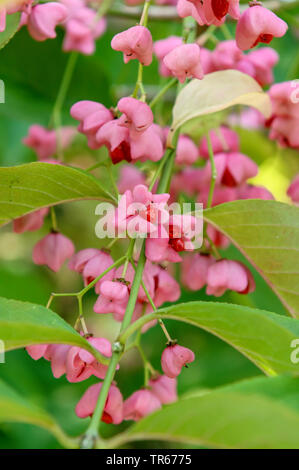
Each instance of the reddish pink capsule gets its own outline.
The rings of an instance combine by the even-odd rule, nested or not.
[[[92,248],[89,248],[81,250],[72,256],[70,260],[68,265],[69,269],[73,270],[81,274],[83,272],[84,268],[88,262],[90,260],[96,256],[101,253],[100,250]]]
[[[71,347],[70,345],[58,344],[50,344],[46,350],[44,356],[45,359],[51,362],[51,367],[54,378],[59,378],[66,373],[66,365],[67,355]]]
[[[176,163],[178,164],[182,164],[191,165],[196,162],[199,156],[198,148],[192,140],[191,138],[185,135],[180,135],[178,140],[176,154]]]
[[[43,225],[45,216],[48,214],[49,209],[48,208],[44,208],[39,210],[38,210],[31,213],[18,218],[13,221],[13,231],[16,233],[22,233],[28,231],[34,231],[39,230],[42,226]]]
[[[235,152],[239,152],[239,137],[237,133],[231,129],[225,126],[221,126],[218,131],[211,131],[210,134],[213,152],[215,154],[226,151]],[[201,157],[208,159],[209,157],[207,138],[204,136],[200,142],[199,151]]]
[[[35,345],[27,346],[26,349],[28,353],[31,357],[32,359],[37,360],[43,357],[45,357],[44,356],[49,345],[47,344],[37,344]]]
[[[171,72],[181,83],[185,82],[186,78],[195,78],[202,79],[204,75],[203,73],[202,66],[200,60],[200,47],[196,44],[185,44],[175,48],[164,57],[163,62],[165,65]]]
[[[43,41],[49,38],[55,38],[56,34],[55,29],[57,25],[65,21],[67,17],[68,13],[67,8],[63,5],[59,3],[55,2],[50,2],[48,3],[40,4],[33,7],[30,14],[28,15],[27,22],[28,31],[33,38],[38,41]]]
[[[109,424],[120,424],[123,419],[123,399],[122,395],[120,391],[116,385],[112,384],[109,390],[101,420]],[[88,388],[76,406],[75,410],[76,414],[79,418],[84,418],[92,416],[97,402],[99,394],[103,384],[101,383],[97,383]]]
[[[63,51],[70,51],[75,50],[87,55],[94,53],[95,49],[95,39],[99,38],[105,31],[106,27],[106,22],[105,18],[98,18],[96,11],[86,6],[84,2],[69,0],[61,0],[64,5],[68,8],[68,17],[65,25],[66,33],[64,38],[63,47]]]
[[[274,198],[270,191],[265,188],[265,187],[246,184],[244,184],[244,185],[238,188],[238,199],[258,199],[269,200],[273,200]]]
[[[165,375],[162,375],[157,378],[149,380],[149,385],[151,388],[151,390],[154,394],[160,401],[163,404],[174,403],[177,399],[177,382],[176,378],[171,378]]]
[[[40,265],[46,265],[55,272],[59,271],[65,260],[69,258],[73,255],[74,251],[74,246],[71,240],[63,235],[59,233],[54,232],[47,235],[38,242],[35,246],[33,250],[33,260],[35,264]]]
[[[80,382],[87,379],[92,375],[94,375],[99,378],[104,379],[107,371],[107,366],[97,362],[93,355],[84,349],[75,346],[70,348],[67,354],[65,363],[66,371],[66,377],[69,382]],[[91,337],[87,339],[92,345],[97,350],[106,357],[111,357],[112,353],[110,342],[105,338],[97,338]]]
[[[161,402],[154,393],[149,390],[144,389],[134,392],[124,403],[124,409],[123,407],[124,415],[124,420],[132,420],[137,421],[146,416],[152,413],[161,407]]]
[[[119,174],[118,189],[120,193],[121,194],[128,190],[133,190],[135,186],[140,185],[138,184],[144,185],[146,181],[145,176],[139,169],[133,166],[128,165],[124,165],[122,166],[121,166]]]
[[[237,24],[236,33],[236,43],[241,50],[245,50],[253,48],[259,43],[270,43],[274,37],[283,37],[289,27],[286,22],[282,20],[271,11],[259,5],[254,5],[245,10],[245,11],[241,16]]]
[[[228,289],[235,291],[242,294],[246,294],[255,291],[255,282],[251,273],[248,268],[238,261],[223,259],[216,262],[209,267],[207,279],[207,287],[206,291],[208,295],[221,296]]]
[[[159,62],[159,74],[165,77],[171,76],[171,71],[167,68],[163,62],[164,57],[175,48],[181,45],[182,43],[182,38],[181,38],[177,36],[170,36],[170,37],[155,42],[154,45],[154,52]]]
[[[83,100],[76,103],[71,107],[70,113],[72,117],[80,122],[78,128],[79,132],[85,134],[88,140],[88,144],[90,148],[95,149],[100,147],[100,144],[96,140],[96,135],[100,128],[105,124],[112,120],[113,116],[110,110],[100,103],[92,101],[87,100]]]
[[[168,377],[173,378],[177,377],[180,373],[183,366],[194,361],[195,357],[194,353],[189,349],[176,344],[172,346],[167,346],[164,350],[162,354],[161,361],[162,370]]]
[[[136,59],[145,66],[149,65],[152,61],[153,44],[152,37],[150,31],[146,27],[142,26],[134,26],[114,36],[111,42],[111,46],[114,50],[123,52],[124,56],[124,62],[127,63],[131,60]]]
[[[217,171],[217,177],[216,182],[225,186],[232,187],[238,186],[243,183],[248,179],[253,177],[257,175],[258,171],[258,166],[250,158],[243,154],[238,152],[233,152],[231,153],[220,153],[215,156],[215,164]],[[211,165],[209,161],[205,169],[205,174],[207,179],[207,183],[211,180]]]
[[[118,125],[126,127],[135,134],[140,134],[147,130],[153,122],[153,114],[151,108],[147,104],[136,99],[131,97],[124,97],[118,101],[117,106],[119,110],[123,114],[118,120]]]
[[[198,253],[194,255],[188,255],[183,259],[182,268],[182,283],[189,289],[195,291],[199,290],[205,285],[207,281],[207,277],[208,269],[215,261],[212,257]]]

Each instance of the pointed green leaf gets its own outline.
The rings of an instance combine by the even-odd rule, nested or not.
[[[236,70],[225,70],[211,73],[206,75],[203,80],[194,79],[182,89],[177,98],[173,110],[173,121],[168,139],[170,143],[175,131],[192,119],[202,116],[204,116],[224,110],[235,105],[246,105],[251,106],[259,110],[265,117],[269,117],[271,113],[271,103],[269,97],[255,80],[248,75]]]
[[[91,346],[89,342],[83,337],[58,315],[50,310],[40,305],[8,299],[0,297],[0,338],[4,343],[5,351],[11,350],[35,344],[42,344],[46,343],[59,344],[68,344],[81,347],[89,351],[95,356],[97,360],[108,365],[109,359],[103,356]]]
[[[205,220],[211,223],[230,239],[258,270],[294,317],[299,317],[299,208],[294,206],[274,201],[252,200],[244,200],[222,204],[205,211],[204,216]]]
[[[18,422],[32,424],[45,429],[52,433],[65,447],[77,447],[77,440],[66,436],[56,421],[46,411],[27,401],[4,382],[0,379],[0,422]]]
[[[128,328],[126,334],[132,332],[147,322],[156,318],[171,319],[186,322],[210,332],[228,343],[257,365],[264,373],[271,375],[287,373],[299,374],[299,365],[291,361],[291,356],[296,355],[295,346],[290,344],[299,337],[299,320],[261,310],[239,305],[214,302],[194,301],[192,302],[176,304],[139,319],[136,324]]]
[[[263,449],[298,449],[299,403],[299,378],[274,377],[276,378],[258,378],[223,387],[207,393],[189,398],[181,399],[176,403],[163,407],[163,409],[152,414],[132,426],[127,432],[111,441],[111,446],[123,444],[130,441],[145,440],[162,440],[171,441],[222,448]]]
[[[91,175],[82,170],[61,165],[36,162],[32,163],[13,167],[0,168],[0,225],[4,224],[13,219],[43,207],[50,206],[66,202],[85,199],[95,199],[112,201],[113,197],[100,181]]]
[[[268,375],[288,372],[299,373],[299,365],[291,362],[291,354],[294,350],[291,346],[291,342],[299,337],[299,320],[260,310],[238,305],[221,303],[196,301],[176,305],[166,308],[161,315],[164,319],[170,318],[190,323],[206,330],[224,340],[247,357]]]

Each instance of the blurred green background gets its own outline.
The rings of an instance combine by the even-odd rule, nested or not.
[[[68,56],[60,50],[63,34],[60,30],[57,39],[40,43],[33,40],[23,28],[0,53],[0,78],[5,82],[6,102],[0,105],[0,166],[8,166],[34,161],[36,157],[32,151],[23,146],[21,141],[32,123],[47,125],[49,120]],[[81,285],[80,276],[64,267],[58,274],[54,274],[44,267],[37,267],[31,261],[32,246],[49,229],[47,223],[39,233],[12,234],[11,225],[0,230],[0,296],[46,304],[51,292],[65,292],[78,290]],[[136,60],[124,65],[121,54],[111,50],[110,41],[115,33],[135,24],[136,20],[113,17],[108,17],[108,31],[98,40],[96,53],[88,58],[80,55],[62,114],[63,124],[74,123],[69,116],[69,108],[74,102],[84,99],[99,101],[109,107],[115,104],[117,97],[131,93],[135,83],[137,70]],[[58,380],[54,379],[48,362],[43,360],[33,361],[23,349],[6,354],[6,364],[0,364],[0,377],[29,400],[42,406],[54,415],[63,428],[72,435],[77,435],[85,430],[88,420],[80,420],[74,413],[75,405],[88,386],[96,381],[93,377],[83,383],[69,384],[64,377]],[[179,393],[183,394],[200,389],[208,389],[260,374],[259,370],[243,356],[228,345],[206,332],[184,324],[169,321],[169,329],[173,337],[179,338],[181,344],[188,345],[196,354],[196,362],[179,377]],[[262,166],[262,183],[274,192],[277,199],[286,200],[285,190],[290,180],[299,170],[298,152],[287,150],[281,151],[261,133],[241,130],[241,149]],[[61,231],[74,240],[77,250],[91,246],[100,247],[102,242],[95,237],[94,230],[96,219],[94,211],[97,202],[81,202],[58,207],[57,214]],[[49,433],[34,426],[8,423],[0,426],[0,448],[56,448],[60,445]],[[280,53],[280,62],[275,68],[276,82],[299,78],[299,57],[297,37],[299,33],[296,11],[287,14],[293,16],[294,24],[283,39],[275,40],[271,45]],[[257,290],[248,296],[229,294],[223,296],[222,301],[251,305],[285,315],[284,307],[256,272]],[[123,360],[116,378],[125,398],[143,384],[143,370],[138,354],[132,351]],[[89,329],[112,340],[120,326],[109,316],[99,316],[92,313],[92,307],[96,297],[92,292],[83,300]],[[145,334],[142,341],[146,352],[157,370],[165,341],[159,327],[154,327]],[[149,23],[154,40],[181,33],[181,23],[173,21]],[[77,314],[75,299],[65,298],[54,301],[51,307],[73,325]],[[90,166],[93,162],[93,154],[85,149],[80,139],[68,157],[74,165]],[[150,92],[162,83],[157,71],[158,65],[156,59],[144,72],[145,86]],[[210,300],[203,291],[192,293],[183,291],[180,301],[197,300]],[[103,425],[105,436],[112,435],[128,425],[119,426]],[[138,447],[178,447],[167,443],[148,443],[139,442]],[[170,105],[165,105],[162,119],[166,125],[170,117]],[[234,247],[230,247],[227,254],[234,259],[243,259]]]

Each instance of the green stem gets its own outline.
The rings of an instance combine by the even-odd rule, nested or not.
[[[52,433],[63,447],[69,449],[78,449],[79,447],[79,438],[77,437],[73,437],[69,436],[57,425],[50,429]]]
[[[85,171],[89,172],[100,167],[106,167],[105,163],[101,162],[99,162],[87,168]]]
[[[175,7],[172,8],[168,7],[154,5],[149,14],[148,17],[151,21],[171,21],[180,22],[181,18],[178,15]],[[132,20],[138,20],[142,11],[140,7],[136,6],[127,6],[123,4],[118,5],[114,5],[108,12],[108,16],[131,19]]]
[[[217,171],[215,163],[214,156],[211,139],[209,132],[207,135],[207,140],[208,150],[211,167],[211,180],[208,198],[207,205],[207,209],[210,208],[213,202],[213,197],[217,176]]]
[[[117,365],[119,361],[120,351],[114,351],[105,376],[96,406],[91,419],[90,424],[82,440],[81,444],[81,448],[90,449],[94,447],[95,443],[98,438],[98,429],[102,416],[105,406],[110,386],[113,380]]]
[[[74,292],[75,293],[52,293],[51,296],[56,297],[77,297],[78,293]]]
[[[165,94],[169,89],[177,83],[177,78],[172,78],[172,79],[168,81],[165,85],[154,97],[150,102],[149,105],[152,109],[153,108]]]
[[[98,9],[97,14],[95,19],[95,23],[96,23],[107,13],[111,6],[113,2],[113,0],[103,0],[100,5]]]
[[[71,80],[76,63],[78,56],[78,52],[73,51],[69,56],[65,70],[62,79],[56,100],[54,104],[52,115],[50,121],[50,126],[58,127],[61,125],[60,118],[61,109],[65,100],[66,96]]]
[[[126,256],[126,260],[124,266],[122,274],[122,277],[125,278],[128,266],[129,263],[133,253],[135,243],[135,239],[131,239],[130,242]]]
[[[70,55],[68,59],[66,67],[64,73],[57,96],[53,109],[52,115],[50,121],[50,127],[54,127],[56,131],[57,137],[57,153],[60,159],[63,160],[63,151],[61,129],[61,110],[67,94],[78,56],[78,52],[73,51]]]
[[[182,36],[182,40],[184,44],[188,43],[192,43],[195,41],[196,37],[197,24],[195,19],[194,18],[190,16],[191,17],[185,17],[183,20]],[[182,89],[183,89],[187,82],[186,79],[184,83],[182,83],[178,82],[177,87],[177,94],[179,94]]]
[[[183,19],[183,28],[182,37],[183,43],[192,43],[195,41],[196,37],[197,24],[196,20],[193,17],[189,16]]]
[[[208,235],[206,232],[205,236],[209,243],[211,248],[212,252],[214,255],[216,259],[221,259],[221,256],[215,244],[214,243]]]
[[[157,309],[151,296],[143,280],[141,280],[141,285],[143,289],[154,312],[157,310]],[[173,343],[174,341],[170,336],[164,323],[161,318],[160,320],[159,318],[158,322],[169,343]],[[131,260],[131,263],[134,269],[136,270],[136,268],[135,264],[133,260]]]
[[[142,278],[143,271],[146,259],[145,256],[145,240],[143,240],[139,258],[136,269],[135,274],[131,288],[129,300],[126,309],[123,321],[121,326],[120,333],[128,327],[131,322],[133,313],[137,299],[139,289]]]
[[[129,337],[139,330],[147,323],[153,320],[154,320],[158,319],[158,315],[154,312],[149,314],[145,315],[137,320],[132,324],[124,331],[119,335],[118,340],[121,344],[125,344]]]
[[[145,1],[141,17],[140,22],[139,21],[140,26],[147,26],[148,18],[149,9],[151,2],[151,0],[145,0]]]
[[[121,344],[125,344],[127,336],[124,333],[125,330],[129,330],[129,327],[131,320],[137,297],[140,284],[142,280],[142,275],[143,269],[145,262],[145,255],[144,251],[145,245],[144,240],[143,243],[140,255],[136,269],[131,291],[130,298],[127,307],[123,323],[122,324],[118,340]],[[167,149],[163,158],[166,160],[165,167],[161,178],[159,182],[157,193],[163,193],[168,191],[169,187],[174,164],[175,149]],[[136,321],[133,325],[140,324],[142,325],[140,327],[147,322],[149,318],[152,319],[157,318],[150,314],[143,317]],[[132,295],[133,300],[131,305],[129,309],[129,305]],[[138,328],[134,328],[134,331],[138,330]],[[144,317],[146,319],[144,322]],[[131,313],[129,313],[131,309]],[[126,316],[128,317],[126,320]]]
[[[149,191],[151,191],[153,188],[162,171],[167,160],[168,154],[169,153],[165,153],[165,154],[162,159],[161,159],[153,177],[150,183],[149,187]]]
[[[153,309],[153,311],[156,311],[156,307],[153,301],[143,280],[141,281],[141,285],[147,297],[150,304]]]
[[[233,37],[228,27],[224,22],[221,26],[221,29],[226,40],[230,40],[234,38]]]
[[[148,300],[152,307],[154,311],[156,311],[156,307],[144,282],[142,278],[141,280],[141,285],[148,299]],[[131,257],[130,262],[134,270],[136,271],[136,269],[137,269],[134,261]]]
[[[138,92],[140,89],[141,93],[141,101],[145,101],[146,99],[146,95],[145,90],[143,86],[143,64],[139,63],[138,68],[138,73],[135,88],[132,95],[133,99],[138,97]],[[151,1],[152,0],[145,0],[142,13],[139,24],[141,26],[147,27],[148,18],[148,14]]]
[[[169,334],[167,329],[162,319],[159,319],[158,322],[162,330],[165,335],[168,342],[169,343],[173,343],[174,341]],[[153,301],[145,284],[142,279],[141,283],[143,290],[144,290],[150,304],[153,309],[154,313],[157,309]]]
[[[56,215],[54,207],[52,206],[50,210],[51,215],[51,219],[52,231],[53,229],[56,233],[58,230],[58,228]]]
[[[215,32],[216,26],[214,25],[210,25],[205,31],[205,32],[201,34],[197,40],[197,44],[201,46],[205,46],[204,45],[210,38],[213,34],[214,30]]]
[[[115,237],[117,238],[112,239],[110,243],[107,245],[106,249],[109,250],[110,250],[119,239],[120,238]]]
[[[51,120],[52,126],[55,122],[55,116],[59,115],[62,107],[65,100],[66,96],[71,80],[76,63],[78,56],[78,52],[74,51],[69,56],[66,67],[64,73],[53,109]]]
[[[156,371],[148,360],[140,344],[136,344],[135,346],[139,353],[142,359],[144,366],[144,386],[147,388],[149,380],[151,374],[152,376],[156,374]]]
[[[82,296],[80,295],[78,296],[77,297],[78,302],[79,314],[77,320],[75,324],[75,330],[78,325],[79,321],[80,321],[82,328],[82,330],[85,336],[88,335],[88,331],[87,328],[83,314]]]
[[[53,294],[51,294],[48,301],[46,305],[46,308],[50,308],[50,306],[52,302],[54,297]]]
[[[163,158],[165,159],[165,164],[162,175],[159,181],[157,192],[157,193],[161,193],[168,192],[170,185],[174,162],[175,156],[175,149],[172,148],[170,149],[171,148],[167,149],[165,154]]]
[[[216,45],[220,42],[214,34],[213,33],[209,36],[209,40],[212,41],[213,44]]]
[[[138,96],[138,91],[140,90],[142,95],[141,98],[141,100],[145,101],[146,94],[144,89],[142,80],[143,78],[143,65],[140,63],[139,62],[138,68],[138,72],[136,84],[132,95],[133,98],[137,98]]]
[[[118,267],[120,265],[126,260],[126,256],[124,256],[120,258],[114,263],[104,271],[96,278],[84,288],[81,291],[72,293],[52,293],[48,302],[47,307],[52,300],[51,297],[75,297],[79,298],[80,297],[82,298],[88,290],[89,290],[104,276],[111,270],[114,268]]]
[[[213,200],[214,191],[217,177],[217,170],[215,164],[214,156],[211,139],[210,134],[208,131],[207,136],[207,141],[209,157],[210,162],[211,166],[211,179],[208,197],[207,203],[207,207],[205,208],[209,209],[212,206]],[[203,228],[203,240],[205,241],[207,238],[207,224],[205,220]]]
[[[91,282],[77,294],[76,295],[81,297],[89,290],[105,275],[111,270],[114,268],[118,267],[120,265],[126,260],[126,256],[123,256],[108,268],[104,271],[96,278]]]
[[[89,426],[83,438],[82,443],[82,448],[91,448],[95,445],[98,435],[98,431],[99,425],[103,412],[110,387],[115,374],[117,365],[121,355],[125,348],[125,342],[119,339],[124,337],[123,332],[127,330],[131,322],[137,299],[138,293],[142,279],[143,272],[146,260],[145,253],[145,240],[143,239],[140,253],[133,281],[131,288],[130,295],[126,308],[123,321],[121,325],[120,332],[117,340],[113,344],[112,348],[113,352],[103,384],[99,395],[96,407]],[[168,190],[169,185],[173,168],[175,152],[173,148],[166,151],[165,155],[169,155],[163,174],[158,187],[158,192],[162,193]],[[146,320],[152,316],[146,315]],[[165,172],[167,176],[163,176]],[[138,321],[133,324],[134,326]]]
[[[170,343],[170,344],[174,342],[174,341],[169,334],[162,319],[159,319],[158,322],[162,329],[162,330],[164,333],[166,337],[168,343]]]
[[[124,349],[123,345],[116,341],[113,345],[113,353],[108,368],[98,399],[96,407],[89,426],[83,438],[81,447],[88,449],[94,447],[94,445],[98,436],[98,429],[105,405],[108,394],[121,354]],[[144,240],[134,278],[132,285],[129,299],[120,331],[124,331],[131,322],[131,321],[137,298],[139,288],[145,263],[144,244]]]

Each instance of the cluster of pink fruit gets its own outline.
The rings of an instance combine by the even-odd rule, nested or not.
[[[115,215],[124,209],[122,223],[138,225],[145,237],[145,264],[133,311],[132,322],[167,302],[176,302],[180,296],[180,287],[172,274],[172,263],[181,263],[182,283],[191,290],[198,290],[206,286],[207,295],[222,296],[227,289],[243,294],[251,293],[255,288],[254,280],[248,268],[238,261],[221,258],[217,248],[226,248],[229,243],[227,238],[210,225],[204,227],[204,248],[197,253],[185,225],[196,225],[193,215],[172,215],[167,220],[167,228],[162,221],[168,201],[177,201],[183,193],[207,207],[234,200],[251,198],[272,199],[273,195],[266,189],[248,184],[248,180],[256,176],[258,171],[257,164],[241,152],[238,134],[226,125],[210,132],[210,141],[205,136],[197,143],[187,135],[179,135],[175,151],[176,170],[172,177],[169,191],[157,194],[158,180],[149,188],[150,167],[147,175],[146,162],[158,162],[166,152],[168,128],[155,123],[151,106],[146,103],[144,94],[138,99],[138,92],[132,96],[120,98],[115,108],[107,109],[103,104],[92,101],[80,101],[72,106],[70,113],[79,123],[78,131],[86,136],[88,146],[93,150],[106,146],[113,165],[126,162],[121,166],[118,187],[121,196],[112,223],[117,230],[124,229]],[[287,29],[286,23],[255,1],[240,15],[238,0],[183,0],[158,2],[176,4],[179,17],[192,16],[199,25],[222,25],[227,14],[238,20],[235,40],[220,41],[213,52],[200,46],[198,41],[188,44],[180,37],[172,36],[154,43],[150,31],[143,22],[115,35],[111,43],[112,48],[123,53],[125,63],[135,59],[143,66],[150,66],[154,53],[159,61],[159,73],[164,77],[171,76],[183,84],[188,78],[203,79],[205,74],[220,70],[235,69],[251,75],[262,87],[273,83],[273,68],[279,58],[273,49],[265,48],[243,53],[260,43],[269,43],[275,37],[282,37]],[[131,293],[139,252],[131,253],[131,259],[114,267],[115,263],[108,250],[89,248],[76,252],[72,241],[54,229],[36,244],[33,251],[33,261],[39,265],[46,265],[56,273],[68,258],[70,268],[81,275],[85,286],[92,284],[98,297],[94,305],[94,312],[100,314],[112,314],[116,321],[123,322]],[[0,11],[0,31],[5,29],[5,15],[22,11],[21,25],[26,25],[31,36],[39,42],[56,36],[55,28],[60,23],[66,30],[63,47],[65,51],[75,50],[88,55],[94,51],[95,41],[105,30],[105,20],[84,0],[64,0],[40,4],[16,0],[16,4]],[[193,352],[168,338],[168,344],[162,355],[161,364],[164,375],[151,371],[151,378],[143,389],[137,391],[124,401],[115,381],[110,386],[102,417],[103,421],[116,424],[129,419],[137,420],[166,404],[176,400],[176,378],[186,364],[195,360]],[[270,137],[283,146],[299,148],[299,112],[291,98],[294,89],[290,82],[272,85],[269,92],[273,105],[273,116],[266,123],[257,111],[246,111],[242,119],[251,127],[270,127]],[[68,382],[78,382],[93,376],[105,379],[107,367],[96,360],[91,353],[73,345],[31,345],[26,349],[33,359],[45,358],[51,362],[53,374],[57,378],[65,374]],[[64,127],[55,130],[33,125],[24,141],[25,145],[34,149],[40,161],[53,164],[65,164],[57,158],[58,146],[63,150],[70,145],[76,134],[75,127]],[[49,208],[43,208],[14,220],[14,231],[19,233],[41,229]],[[79,417],[87,417],[93,414],[103,383],[97,383],[87,390],[77,405],[76,412]],[[112,357],[112,347],[107,339],[94,337],[85,331],[82,333],[94,348],[107,358]],[[293,200],[299,202],[299,176],[292,184],[288,193]],[[208,159],[212,151],[216,171],[215,190],[211,194],[212,166]],[[129,206],[133,203],[143,205],[143,209],[132,212]],[[128,4],[139,4],[139,0],[129,0]],[[136,162],[146,163],[142,171]]]
[[[56,37],[56,30],[57,25],[62,25],[66,32],[63,45],[63,51],[77,51],[87,55],[94,53],[95,49],[95,40],[101,36],[106,30],[106,20],[103,18],[98,18],[96,11],[88,6],[88,3],[83,0],[61,0],[57,2],[37,3],[32,0],[11,0],[8,7],[0,9],[0,32],[5,31],[6,27],[6,16],[17,12],[21,12],[20,27],[27,25],[29,34],[37,41],[42,41]]]
[[[175,343],[166,347],[162,354],[161,364],[164,375],[154,374],[148,384],[148,388],[144,388],[137,391],[124,401],[121,393],[114,382],[110,387],[103,412],[102,420],[107,423],[119,424],[124,420],[138,420],[160,408],[162,404],[173,403],[177,398],[177,382],[176,378],[180,373],[183,366],[194,361],[194,353],[190,350]],[[65,374],[68,381],[72,383],[84,381],[93,375],[101,379],[105,378],[107,367],[97,362],[92,354],[85,350],[78,347],[59,344],[43,345],[35,345],[27,347],[27,351],[33,359],[38,360],[42,357],[51,362],[51,366],[54,377],[58,378]],[[102,385],[101,381],[89,387],[78,403],[75,410],[78,417],[85,418],[93,414]],[[95,338],[91,336],[86,339],[102,354],[108,358],[112,353],[110,342],[104,338]]]

